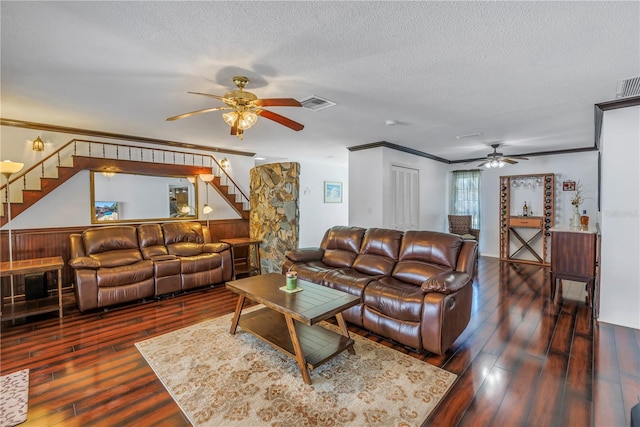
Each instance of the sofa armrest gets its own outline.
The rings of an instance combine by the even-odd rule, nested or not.
[[[421,288],[423,292],[438,292],[448,294],[458,291],[471,282],[471,278],[469,274],[461,272],[451,271],[453,272],[444,272],[433,276],[422,283]]]
[[[291,250],[286,252],[285,255],[286,258],[294,262],[301,262],[318,261],[322,260],[324,254],[324,250],[320,248],[299,248],[301,249]]]
[[[69,264],[72,268],[77,269],[98,269],[101,267],[101,263],[97,260],[93,258],[89,257],[77,257],[69,260]]]
[[[166,254],[168,255],[159,255],[151,256],[149,259],[153,262],[157,262],[171,260],[178,259],[176,255],[170,255]]]
[[[219,253],[229,249],[229,245],[226,243],[205,243],[202,248],[202,252],[207,253]]]

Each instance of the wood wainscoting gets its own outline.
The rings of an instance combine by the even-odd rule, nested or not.
[[[73,283],[73,270],[68,264],[70,257],[70,242],[69,235],[73,233],[82,233],[85,229],[93,227],[83,226],[77,227],[31,229],[13,230],[13,260],[19,260],[58,256],[63,258],[65,265],[62,272],[63,291],[71,291]],[[222,238],[245,237],[249,235],[249,221],[242,219],[231,219],[227,220],[209,220],[209,225],[214,243]],[[0,234],[0,261],[9,261],[8,250],[8,232],[3,230]],[[24,278],[17,275],[14,279],[15,294],[24,294]],[[1,283],[2,289],[2,298],[10,296],[10,283],[9,278],[3,278]],[[48,289],[55,289],[56,285],[53,281],[53,274],[48,282]],[[208,221],[198,221],[206,228]],[[137,224],[117,224],[121,225],[139,225]]]

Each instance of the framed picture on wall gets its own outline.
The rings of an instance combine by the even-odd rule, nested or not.
[[[336,182],[324,181],[324,203],[342,203],[342,182]]]

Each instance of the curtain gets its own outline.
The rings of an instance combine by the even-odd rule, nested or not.
[[[460,170],[452,172],[452,193],[450,199],[450,214],[455,215],[472,215],[472,228],[476,229],[480,229],[480,174],[481,170],[475,169],[473,170]]]

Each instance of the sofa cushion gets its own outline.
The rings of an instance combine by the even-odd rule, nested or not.
[[[114,250],[90,255],[91,258],[97,261],[101,265],[99,266],[108,268],[111,267],[124,266],[137,263],[143,259],[141,252],[136,249],[123,249],[121,250]]]
[[[202,249],[203,245],[195,243],[187,242],[179,242],[177,243],[172,243],[167,245],[167,249],[170,255],[175,255],[181,257],[185,257],[199,255],[204,251]]]
[[[359,254],[353,264],[353,268],[359,272],[371,275],[390,275],[398,258],[399,251],[403,235],[403,231],[377,228],[371,228],[366,231]]]
[[[412,285],[390,277],[384,277],[368,284],[364,291],[363,301],[365,306],[371,308],[380,313],[392,318],[403,321],[420,322],[424,297],[424,293],[419,286]]]
[[[196,243],[201,244],[205,243],[202,227],[200,223],[192,222],[174,222],[170,223],[162,223],[162,229],[164,237],[164,244],[168,246],[173,243],[184,242]]]
[[[127,285],[145,281],[153,278],[153,262],[149,260],[141,260],[138,263],[110,268],[102,268],[96,271],[97,283],[98,287],[113,287]]]
[[[431,276],[445,272],[455,270],[459,253],[463,242],[460,237],[452,234],[427,231],[405,231],[399,255],[399,260],[394,269],[392,276],[400,280],[419,286]]]
[[[193,256],[180,257],[181,267],[181,274],[191,274],[220,268],[222,263],[222,258],[220,254],[216,253],[204,253]]]
[[[164,238],[160,224],[143,224],[138,227],[138,238],[142,254],[145,259],[150,259],[169,254],[164,244]]]
[[[333,267],[351,267],[359,252],[366,229],[358,227],[334,226],[326,232],[320,247],[325,250],[321,261],[327,265]]]
[[[92,255],[114,250],[129,249],[133,249],[139,251],[138,241],[136,228],[132,226],[107,226],[103,227],[99,227],[86,230],[81,234],[86,255]]]

